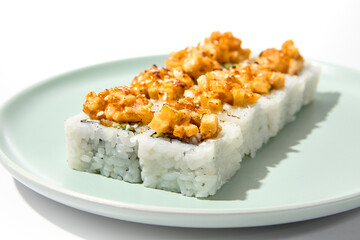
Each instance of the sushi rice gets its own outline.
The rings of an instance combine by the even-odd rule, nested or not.
[[[224,111],[218,115],[222,129],[219,135],[214,139],[207,140],[198,145],[188,144],[175,139],[156,137],[153,130],[147,127],[136,125],[126,129],[101,126],[98,121],[89,120],[87,115],[82,113],[66,120],[65,125],[67,148],[67,158],[69,166],[76,170],[98,174],[132,183],[141,183],[146,187],[166,190],[180,193],[187,196],[204,197],[212,195],[237,172],[244,154],[254,157],[257,150],[272,137],[280,131],[286,123],[294,120],[296,111],[313,100],[319,78],[320,68],[306,62],[302,71],[297,76],[286,75],[285,89],[274,90],[260,98],[256,104],[243,108],[224,105]]]

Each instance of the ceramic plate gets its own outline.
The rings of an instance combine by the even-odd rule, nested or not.
[[[0,111],[0,158],[5,167],[12,173],[14,177],[30,188],[52,199],[75,208],[101,215],[130,221],[171,226],[196,227],[235,227],[256,226],[292,222],[320,217],[352,209],[360,206],[360,131],[358,125],[360,121],[360,96],[358,92],[360,88],[360,72],[342,67],[321,63],[322,73],[317,93],[314,102],[302,109],[297,115],[297,119],[289,124],[274,138],[261,148],[254,159],[245,159],[239,172],[213,196],[205,199],[198,199],[160,190],[146,188],[139,184],[132,184],[88,173],[78,172],[68,168],[65,155],[64,119],[81,112],[85,94],[90,91],[99,91],[119,85],[128,85],[134,76],[153,64],[163,65],[165,56],[151,56],[107,63],[78,70],[44,81],[22,92],[3,105]]]

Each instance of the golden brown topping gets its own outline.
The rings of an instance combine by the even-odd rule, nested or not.
[[[175,137],[183,140],[187,140],[196,137],[199,141],[203,139],[213,138],[216,137],[221,130],[221,126],[219,124],[217,116],[214,114],[209,114],[209,112],[203,109],[198,106],[193,105],[189,99],[185,99],[176,103],[171,106],[165,105],[161,108],[159,113],[155,115],[149,125],[153,129],[159,134],[166,134],[171,137]]]
[[[264,50],[256,60],[259,64],[261,68],[271,71],[286,73],[292,74],[293,75],[297,73],[302,69],[304,61],[303,57],[300,54],[298,50],[294,45],[293,40],[287,40],[282,46],[281,51],[274,48]]]
[[[200,76],[208,72],[215,70],[221,70],[221,64],[228,63],[236,63],[248,59],[250,54],[250,49],[241,49],[241,40],[235,37],[229,32],[222,34],[219,32],[213,32],[210,37],[205,39],[203,44],[202,42],[195,47],[189,47],[177,52],[172,52],[169,58],[165,60],[165,64],[168,68],[181,67],[185,73],[186,73],[195,80]]]
[[[209,113],[209,110],[206,109],[201,107],[200,104],[195,101],[192,98],[186,97],[182,99],[181,99],[175,103],[171,104],[171,107],[177,110],[180,110],[186,114],[190,119],[190,123],[197,125],[195,126],[200,126],[201,119],[203,114]]]
[[[232,104],[232,98],[230,94],[229,95],[230,91],[234,85],[240,85],[242,83],[238,83],[236,78],[235,78],[233,74],[230,74],[224,71],[214,71],[206,74],[202,76],[198,79],[198,83],[199,89],[204,93],[208,93],[206,94],[211,96],[209,97],[214,97],[221,100],[222,101],[227,103]]]
[[[268,80],[271,86],[271,88],[276,89],[281,89],[285,87],[285,75],[281,73],[275,72],[271,72],[268,76]]]
[[[247,59],[248,59],[251,52],[250,49],[242,49],[241,46],[242,41],[239,39],[234,37],[231,32],[226,32],[222,34],[219,32],[213,32],[210,37],[205,39],[203,45],[200,45],[200,49],[206,53],[206,55],[215,60],[221,64],[228,63],[238,63]]]
[[[197,79],[198,85],[187,90],[184,94],[202,107],[212,113],[216,113],[221,111],[224,103],[240,107],[253,104],[260,98],[261,94],[267,94],[272,89],[279,89],[284,87],[285,83],[285,75],[281,73],[268,71],[261,68],[255,63],[248,63],[244,64],[239,64],[229,70],[215,71],[209,72]]]
[[[172,108],[167,105],[165,105],[161,108],[159,113],[155,115],[151,122],[148,125],[158,133],[172,133],[173,131],[174,126],[182,123],[183,122],[183,118],[182,113]]]
[[[193,47],[189,47],[182,50],[175,52],[170,53],[170,58],[165,59],[165,65],[169,68],[181,67],[183,71],[189,75],[192,79],[196,80],[200,76],[210,71],[217,69],[221,69],[220,64],[208,56],[202,51],[197,48]]]
[[[149,98],[154,99],[158,99],[162,101],[169,102],[174,101],[183,96],[184,90],[190,88],[194,83],[190,77],[181,70],[181,68],[174,68],[170,70],[166,68],[159,68],[154,65],[138,75],[132,80],[131,86],[137,93],[142,94]]]
[[[230,72],[240,81],[245,88],[250,88],[253,92],[261,94],[266,94],[272,89],[282,89],[285,85],[285,75],[279,72],[274,72],[264,69],[259,65],[255,63],[250,63],[246,64],[239,64],[235,67],[228,70]]]
[[[223,107],[223,103],[220,99],[216,98],[219,96],[215,94],[210,92],[203,92],[200,96],[200,98],[201,106],[206,109],[213,113],[216,113],[221,111]]]
[[[89,115],[90,119],[99,120],[101,124],[111,127],[117,126],[121,123],[142,122],[155,130],[158,134],[180,139],[185,142],[198,143],[202,140],[216,137],[222,129],[216,114],[222,111],[224,103],[238,107],[242,107],[256,103],[262,94],[266,94],[273,89],[280,89],[285,87],[285,73],[296,74],[302,69],[304,60],[292,40],[286,41],[280,50],[273,48],[265,50],[255,60],[244,61],[249,58],[250,49],[242,49],[240,39],[236,38],[229,32],[223,33],[213,32],[211,36],[195,47],[189,47],[177,52],[173,52],[165,62],[167,68],[159,68],[155,65],[147,69],[134,78],[130,87],[116,87],[112,89],[108,89],[100,93],[91,92],[86,95],[86,100],[83,106],[83,111]],[[151,105],[147,99],[159,100],[167,103],[155,115],[151,110]],[[228,70],[221,67],[231,65]]]
[[[261,85],[257,86],[251,74],[250,76],[246,68],[243,72],[242,70],[234,72],[228,71],[216,71],[210,72],[202,76],[198,79],[199,89],[201,91],[200,96],[201,102],[201,106],[205,108],[210,110],[212,113],[216,113],[222,110],[223,103],[227,103],[231,105],[238,106],[242,106],[250,104],[254,104],[258,99],[260,95],[252,91],[253,86],[260,88]],[[257,80],[258,83],[261,80]],[[266,84],[270,84],[266,82]]]
[[[262,96],[258,94],[251,91],[250,89],[242,88],[235,86],[237,87],[232,88],[231,93],[231,95],[233,99],[232,105],[234,106],[241,107],[248,105],[256,104],[257,100]]]
[[[199,133],[199,129],[196,125],[188,123],[181,125],[175,125],[174,128],[173,135],[181,139],[185,138],[189,138],[193,136],[194,136]]]
[[[141,95],[136,93],[135,91],[128,87],[114,87],[116,88],[106,90],[97,94],[95,92],[91,92],[86,95],[86,100],[83,106],[83,111],[93,120],[98,120],[105,119],[119,123],[141,122],[145,124],[149,123],[152,119],[154,113],[150,110],[151,106],[146,98]]]
[[[207,139],[211,138],[216,137],[221,130],[222,129],[220,125],[219,124],[217,115],[213,114],[204,114],[201,120],[200,129],[200,134],[202,138],[203,139]]]

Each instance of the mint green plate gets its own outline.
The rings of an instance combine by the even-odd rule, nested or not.
[[[0,110],[0,158],[3,164],[14,177],[30,188],[58,202],[89,212],[114,218],[137,222],[172,226],[195,227],[238,227],[268,225],[311,219],[349,210],[360,206],[360,131],[358,125],[360,121],[360,94],[360,72],[342,67],[321,63],[322,75],[314,102],[302,109],[297,115],[297,119],[286,126],[279,134],[260,149],[254,159],[245,159],[239,172],[213,196],[206,199],[189,198],[176,193],[146,188],[139,184],[132,184],[88,173],[78,172],[68,168],[65,155],[64,119],[81,112],[85,94],[90,91],[99,91],[119,85],[128,85],[134,76],[153,64],[163,65],[165,56],[151,56],[107,63],[86,68],[64,74],[42,82],[22,92],[4,104]]]

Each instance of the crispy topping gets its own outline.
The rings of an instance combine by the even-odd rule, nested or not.
[[[234,37],[231,32],[226,32],[222,34],[219,32],[213,32],[210,37],[205,39],[203,44],[199,48],[206,53],[206,55],[215,60],[220,64],[231,63],[238,63],[248,59],[251,53],[250,49],[242,49],[241,46],[242,41],[239,39]]]
[[[303,57],[300,54],[298,50],[294,45],[294,42],[291,40],[287,40],[282,46],[281,51],[274,48],[271,48],[264,51],[258,56],[256,60],[262,68],[271,71],[286,73],[293,75],[297,73],[302,69],[304,61]]]
[[[168,136],[177,138],[188,141],[193,141],[194,139],[201,140],[212,138],[216,137],[221,130],[221,126],[219,125],[217,116],[214,114],[209,114],[205,109],[201,109],[197,106],[190,106],[186,104],[188,103],[184,102],[179,102],[172,106],[167,105],[163,105],[159,113],[156,114],[148,126],[153,129],[159,134],[165,134]],[[188,99],[184,101],[190,101]]]
[[[168,68],[181,67],[185,73],[186,73],[195,80],[202,75],[210,71],[221,69],[221,65],[229,62],[236,63],[248,59],[250,54],[250,49],[241,49],[241,40],[235,37],[229,32],[222,34],[219,32],[213,32],[210,37],[205,39],[204,42],[199,44],[195,47],[189,47],[177,52],[172,52],[169,58],[165,60],[165,64]]]
[[[180,111],[180,110],[189,118],[190,122],[191,123],[197,125],[195,126],[200,126],[202,116],[205,114],[210,113],[208,109],[204,108],[201,107],[199,103],[195,103],[197,102],[192,100],[194,99],[188,97],[184,97],[186,98],[181,99],[175,103],[174,103],[170,106],[175,109]]]
[[[167,133],[172,134],[175,125],[180,125],[184,123],[186,121],[185,116],[183,113],[167,105],[164,105],[160,110],[160,112],[156,114],[152,120],[148,125],[158,133]]]
[[[202,117],[200,127],[200,134],[202,138],[203,139],[207,139],[211,138],[216,137],[221,130],[221,126],[219,124],[217,115],[213,114],[206,114]]]
[[[192,98],[194,103],[198,104],[203,108],[208,110],[212,113],[217,113],[221,111],[224,103],[240,107],[256,103],[262,94],[267,94],[272,89],[280,89],[284,87],[285,83],[285,75],[278,72],[272,72],[262,69],[257,63],[246,63],[244,64],[239,64],[228,70],[222,70],[212,71],[205,74],[198,78],[198,85],[191,88],[185,91],[185,97]]]
[[[238,74],[235,74],[230,71],[215,71],[206,74],[202,77],[201,82],[199,78],[199,82],[203,84],[199,84],[199,89],[203,92],[201,95],[201,99],[205,98],[207,102],[211,102],[213,98],[221,100],[221,103],[227,103],[231,105],[238,106],[242,106],[255,103],[260,96],[259,94],[252,92],[249,84],[251,80],[253,80],[251,76],[247,76],[247,72],[238,72]],[[208,105],[203,100],[201,101],[204,106]],[[218,108],[216,112],[222,111],[222,108]]]
[[[86,95],[86,99],[83,107],[83,111],[93,120],[98,120],[105,119],[119,123],[123,123],[140,122],[146,124],[150,122],[153,116],[153,112],[150,110],[151,106],[146,98],[141,95],[137,93],[129,87],[114,87],[116,88],[106,90],[97,94],[95,92],[91,92]]]
[[[267,94],[271,89],[282,89],[285,85],[285,74],[278,72],[273,72],[262,68],[259,64],[253,63],[249,63],[245,64],[239,64],[233,68],[229,69],[228,72],[232,73],[239,82],[241,82],[244,88],[249,88],[255,93],[263,94]]]
[[[136,91],[137,93],[142,94],[151,99],[158,99],[165,102],[169,102],[174,101],[182,97],[185,90],[191,87],[194,83],[190,77],[186,74],[179,67],[170,69],[164,68],[159,68],[154,65],[147,69],[134,78],[131,84],[132,89]]]
[[[217,69],[221,69],[221,65],[216,61],[210,57],[206,55],[206,53],[197,47],[189,47],[182,50],[175,52],[170,53],[170,58],[165,59],[165,64],[168,68],[181,67],[183,71],[189,75],[192,79],[196,80],[200,76],[210,71]]]
[[[133,80],[130,87],[116,87],[99,93],[91,92],[86,95],[86,100],[83,106],[83,111],[93,120],[99,120],[102,125],[130,130],[136,129],[123,123],[139,122],[146,124],[157,132],[154,136],[176,138],[189,143],[197,144],[205,139],[215,138],[221,130],[218,118],[216,114],[223,111],[224,104],[240,107],[255,104],[262,94],[267,94],[273,89],[282,89],[285,85],[285,73],[296,74],[302,69],[304,60],[292,40],[286,41],[280,50],[273,48],[263,51],[255,60],[249,60],[250,50],[241,48],[241,40],[235,37],[229,32],[224,33],[214,32],[209,37],[195,47],[189,47],[179,51],[171,53],[169,58],[165,61],[166,68],[159,68],[154,65],[138,75]],[[152,109],[148,99],[159,100],[165,103],[155,115]]]

